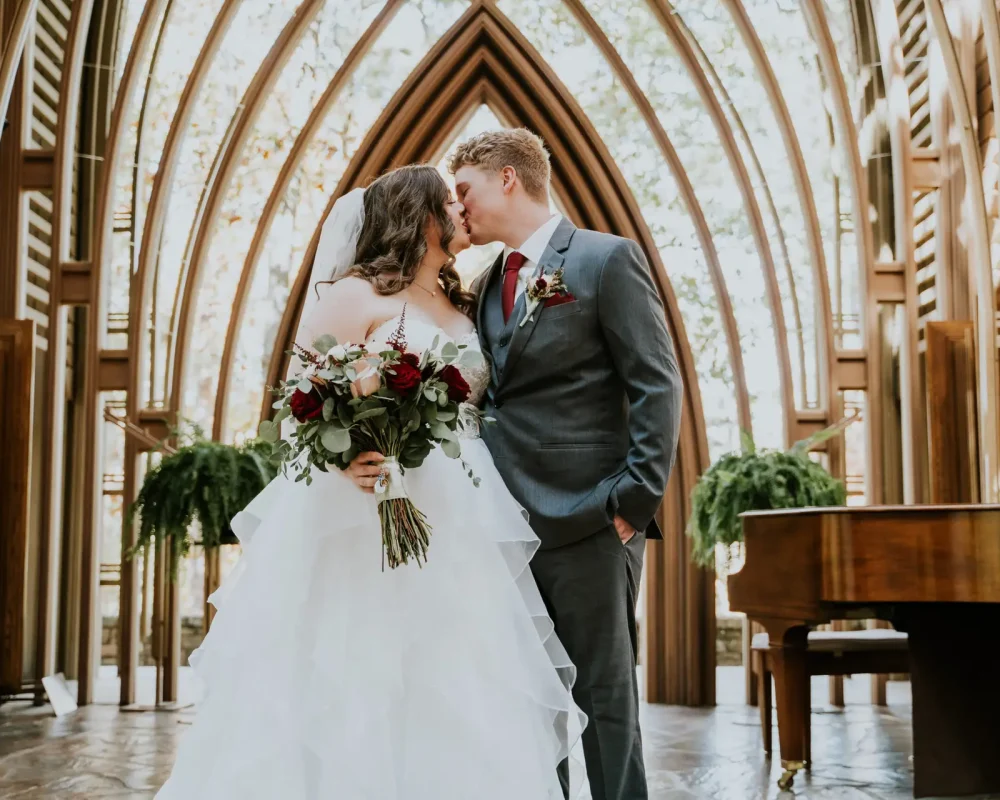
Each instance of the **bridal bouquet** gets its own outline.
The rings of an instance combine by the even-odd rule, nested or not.
[[[402,481],[403,470],[419,467],[435,445],[451,458],[462,457],[458,434],[461,406],[468,398],[471,391],[456,364],[470,364],[482,356],[450,341],[441,344],[437,338],[424,353],[409,352],[405,346],[405,310],[398,327],[386,345],[390,348],[378,353],[369,352],[365,345],[341,344],[328,334],[313,342],[314,353],[296,345],[294,351],[301,365],[296,375],[276,389],[275,417],[260,424],[259,436],[273,445],[272,458],[287,476],[289,469],[299,472],[295,480],[310,483],[313,467],[327,473],[329,465],[345,470],[360,452],[377,451],[386,457],[375,486],[383,541],[383,560],[393,569],[414,559],[425,563],[431,529],[424,515],[409,500]],[[281,438],[280,425],[289,416],[297,422],[288,438]],[[478,415],[478,410],[468,406],[462,413]],[[470,469],[468,473],[476,486],[480,483]]]

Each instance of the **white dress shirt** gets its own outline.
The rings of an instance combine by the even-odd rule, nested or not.
[[[528,283],[534,275],[538,265],[551,238],[563,217],[558,211],[544,223],[518,248],[504,247],[503,257],[505,265],[510,252],[518,251],[527,259],[519,272],[517,286],[515,292],[515,301],[526,289]]]

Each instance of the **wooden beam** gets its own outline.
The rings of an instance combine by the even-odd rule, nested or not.
[[[138,412],[138,425],[144,431],[145,435],[155,442],[160,443],[169,438],[172,434],[175,423],[172,416],[166,409],[156,408],[152,409],[143,409]],[[139,452],[147,452],[156,448],[147,443],[139,446]]]
[[[941,0],[926,0],[925,4],[947,73],[950,101],[956,119],[955,134],[959,140],[966,183],[971,189],[966,192],[970,268],[974,273],[977,371],[976,386],[979,418],[981,422],[979,429],[980,502],[993,503],[1000,497],[1000,445],[996,421],[1000,413],[1000,399],[998,395],[998,352],[996,340],[996,311],[992,270],[990,226],[982,184],[982,159],[975,131],[973,112],[966,94],[955,40],[950,31],[946,14]]]
[[[972,321],[949,321],[944,322],[928,322],[925,330],[928,422],[930,453],[930,503],[979,503],[978,481],[975,327]]]
[[[820,432],[830,424],[827,412],[821,409],[814,410],[800,410],[796,413],[793,440],[800,441]],[[826,442],[814,449],[821,451],[826,450]]]
[[[906,278],[901,263],[897,262],[876,263],[869,289],[870,301],[874,303],[904,303],[906,299]]]
[[[886,91],[894,194],[895,257],[901,264],[904,275],[905,324],[900,343],[900,394],[902,423],[903,485],[903,502],[920,503],[924,501],[926,476],[928,471],[924,396],[919,351],[919,303],[914,234],[914,169],[909,96],[906,80],[906,67],[900,33],[895,0],[878,0],[873,5],[881,68]]]
[[[34,322],[25,320],[0,319],[0,392],[6,413],[0,414],[0,505],[4,512],[0,515],[0,693],[17,693],[21,691],[23,670],[25,565],[28,532],[30,457],[33,403]]]
[[[101,350],[99,357],[98,382],[98,391],[123,391],[127,389],[129,359],[127,350]]]
[[[863,350],[837,350],[833,378],[834,384],[839,391],[854,390],[867,390],[868,386],[867,373],[867,353]]]
[[[65,305],[88,305],[92,297],[93,285],[92,287],[93,275],[92,264],[87,262],[75,262],[71,261],[63,263],[60,268],[62,284],[61,289],[60,302]]]
[[[26,191],[35,190],[50,190],[54,188],[55,182],[55,150],[27,149],[22,151],[21,180],[21,188]]]
[[[106,324],[103,308],[101,273],[110,260],[116,178],[123,153],[123,144],[127,138],[126,114],[139,87],[145,57],[157,31],[166,0],[146,0],[119,84],[105,146],[102,172],[94,206],[93,240],[90,252],[95,277],[92,283],[92,313],[88,314],[86,378],[85,382],[83,418],[86,426],[82,458],[84,466],[84,501],[80,510],[83,522],[82,541],[82,579],[78,665],[78,704],[83,705],[92,703],[96,670],[99,663],[96,647],[97,599],[98,594],[99,544],[101,530],[100,493],[100,449],[98,445],[100,418],[98,399],[101,370],[101,354],[98,349]]]
[[[24,47],[31,28],[37,0],[16,0],[9,26],[5,31],[3,10],[4,4],[0,3],[0,46],[4,47],[0,53],[0,125],[7,116],[8,105],[11,101],[16,78]]]
[[[940,153],[939,148],[912,148],[911,169],[913,188],[917,191],[927,191],[939,188],[941,184]]]
[[[23,317],[25,270],[22,257],[24,204],[21,196],[20,173],[22,165],[21,150],[21,133],[23,129],[25,85],[24,70],[17,70],[12,77],[9,92],[9,116],[2,121],[9,122],[6,132],[0,134],[0,318],[16,318]]]

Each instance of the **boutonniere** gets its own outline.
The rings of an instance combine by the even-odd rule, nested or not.
[[[523,327],[527,322],[532,320],[534,311],[539,305],[553,298],[562,297],[571,297],[563,280],[564,269],[560,266],[554,273],[548,274],[543,273],[531,280],[526,291],[526,311],[525,316],[520,322],[519,327]]]

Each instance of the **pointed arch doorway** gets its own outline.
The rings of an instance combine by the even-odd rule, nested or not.
[[[323,216],[338,197],[393,167],[416,162],[438,162],[478,109],[485,105],[502,124],[527,126],[543,137],[552,153],[553,192],[565,214],[577,225],[633,238],[644,248],[662,296],[685,384],[682,426],[677,461],[659,517],[666,541],[649,545],[645,577],[644,648],[642,658],[648,702],[705,706],[715,702],[715,624],[713,575],[691,565],[685,531],[690,492],[708,461],[705,429],[693,360],[668,274],[632,194],[599,135],[554,73],[509,20],[490,3],[474,4],[438,43],[405,82],[371,130],[338,185]],[[278,332],[268,374],[269,386],[285,371],[285,352],[298,319],[319,236],[319,226],[306,252]],[[270,412],[265,401],[262,416]]]

